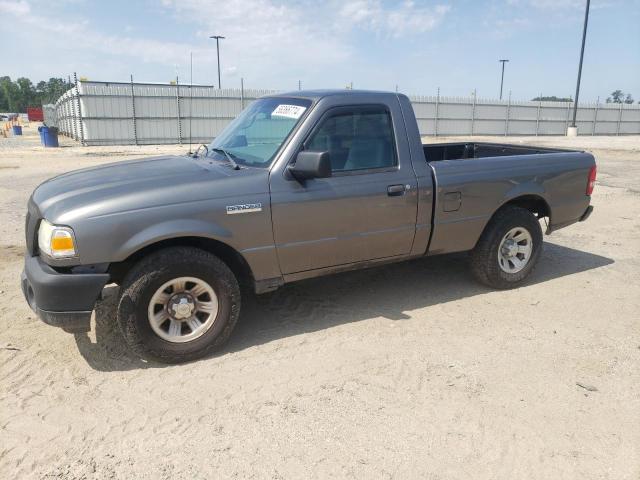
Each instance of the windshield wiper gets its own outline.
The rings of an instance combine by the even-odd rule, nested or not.
[[[205,158],[208,154],[209,150],[207,146],[208,145],[202,144],[194,151],[196,152],[191,152],[191,150],[188,154],[194,158],[198,158],[199,154],[199,152],[203,147],[205,150]]]
[[[215,151],[220,152],[224,154],[234,170],[239,170],[240,168],[239,164],[232,158],[232,154],[229,153],[229,152],[222,148],[211,148],[212,151]]]

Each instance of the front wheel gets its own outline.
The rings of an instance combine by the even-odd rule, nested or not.
[[[537,218],[528,210],[514,206],[507,206],[498,211],[490,221],[471,254],[471,271],[480,282],[492,287],[500,289],[514,288],[523,283],[535,266],[538,260],[542,249],[543,237],[541,228]]]
[[[118,306],[118,323],[125,339],[132,350],[141,357],[168,363],[178,363],[197,359],[207,355],[220,348],[228,339],[238,319],[240,308],[240,293],[237,280],[227,265],[211,253],[199,249],[187,247],[171,247],[151,254],[143,259],[132,268],[123,281]]]

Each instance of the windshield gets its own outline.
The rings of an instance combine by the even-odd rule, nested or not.
[[[252,103],[215,138],[209,147],[209,156],[226,157],[225,152],[229,155],[240,165],[265,168],[269,166],[279,148],[294,128],[311,104],[311,100],[292,98],[279,97],[258,99]]]

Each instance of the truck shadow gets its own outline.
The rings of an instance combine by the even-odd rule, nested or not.
[[[287,285],[275,292],[261,296],[247,295],[243,300],[241,317],[229,342],[218,356],[288,337],[330,328],[338,325],[380,317],[396,320],[411,318],[405,312],[488,293],[492,290],[477,283],[469,273],[466,254],[454,254],[422,259],[302,281]],[[129,352],[115,322],[117,286],[105,291],[105,298],[97,304],[95,318],[95,342],[86,334],[75,334],[78,350],[91,367],[100,371],[113,371],[146,368],[162,368],[166,365],[141,360]],[[524,288],[540,283],[612,264],[613,259],[547,242],[539,264]]]

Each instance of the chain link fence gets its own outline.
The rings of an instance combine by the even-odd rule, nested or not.
[[[193,86],[176,83],[166,84],[102,82],[96,81],[75,81],[74,86],[59,98],[55,104],[44,106],[45,124],[59,128],[60,133],[87,145],[103,145],[208,143],[249,103],[258,97],[276,92],[272,90],[248,89],[217,89],[211,86]],[[473,95],[467,98],[437,96],[410,96],[421,134],[427,136],[492,135],[564,135],[571,121],[573,102],[520,101],[481,99]],[[640,105],[587,103],[578,105],[577,122],[579,135],[617,135],[640,134]]]

